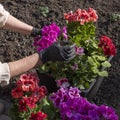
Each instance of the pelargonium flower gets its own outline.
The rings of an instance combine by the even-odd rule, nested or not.
[[[58,40],[58,38],[60,35],[61,31],[59,26],[58,26],[54,23],[50,24],[52,25],[44,26],[42,29],[42,37],[37,36],[39,37],[35,37],[34,44],[34,46],[36,46],[38,51],[40,51],[48,47]]]
[[[51,97],[50,95],[50,100],[52,100],[55,106],[58,107],[61,101],[66,101],[67,97],[68,99],[68,93],[67,95],[66,89],[65,89],[61,87],[57,92],[58,93],[52,93]]]
[[[29,110],[27,108],[27,100],[23,99],[22,98],[19,102],[19,107],[18,105],[20,112],[22,112]]]
[[[101,119],[110,120],[118,120],[118,116],[116,114],[113,108],[103,105],[102,105],[98,107],[97,110],[98,114]]]
[[[60,87],[66,88],[69,87],[70,83],[69,85],[68,80],[67,78],[63,78],[56,80],[57,86]]]
[[[11,94],[13,98],[19,98],[23,96],[23,92],[21,87],[16,87],[16,88],[12,90]]]
[[[40,111],[37,113],[31,113],[31,115],[29,119],[30,120],[45,120],[47,116],[48,115]]]
[[[67,31],[66,26],[64,26],[62,30],[63,32],[62,31],[63,37],[66,41],[67,39],[68,41]]]
[[[35,102],[37,102],[43,98],[44,98],[47,93],[47,88],[44,86],[39,86],[41,87],[37,87],[34,91],[34,93],[33,91],[31,97],[33,98]]]
[[[114,57],[116,54],[116,48],[112,42],[112,41],[109,37],[105,36],[101,36],[100,39],[100,44],[99,42],[98,46],[101,47],[104,52],[105,55],[109,56],[113,55]]]
[[[39,78],[38,80],[37,74],[33,73],[25,73],[27,74],[23,74],[20,76],[20,80],[24,80],[23,81],[28,79],[34,81],[36,85],[37,84],[39,83]]]
[[[78,70],[78,64],[77,63],[73,63],[75,64],[71,66],[71,69],[74,70]]]
[[[87,11],[90,17],[90,21],[92,21],[96,22],[98,18],[98,15],[97,15],[95,10],[92,8],[88,8],[88,10]]]
[[[98,18],[98,15],[97,15],[95,10],[92,8],[87,9],[89,10],[82,9],[84,10],[79,9],[77,10],[73,13],[72,11],[67,13],[64,13],[64,18],[69,22],[78,22],[82,25],[86,24],[84,23],[92,22],[90,21],[96,22]]]
[[[44,98],[47,92],[47,90],[45,86],[39,86],[39,80],[35,74],[32,74],[28,73],[30,74],[25,74],[21,75],[19,80],[16,82],[17,86],[16,88],[12,90],[11,95],[12,93],[13,98],[15,98],[15,104],[13,106],[14,110],[15,109],[13,113],[16,112],[20,113],[19,119],[24,119],[28,120],[30,118],[32,120],[44,120],[46,118],[46,114],[42,113],[43,112],[38,112],[38,110],[41,110],[41,106],[39,105],[41,100],[42,100],[43,96]],[[31,114],[34,110],[35,113]],[[39,113],[36,113],[37,112]]]
[[[58,26],[54,23],[52,23],[52,24],[47,26],[47,25],[42,28],[42,36],[45,36],[50,35],[48,34],[52,31],[56,32],[56,35],[59,36],[60,34],[60,27]]]
[[[53,102],[54,106],[58,108],[60,112],[60,117],[61,115],[62,120],[82,120],[80,119],[87,120],[109,120],[107,119],[112,120],[118,120],[118,116],[116,115],[114,110],[113,109],[108,107],[109,106],[101,105],[103,106],[98,106],[95,104],[90,103],[87,99],[80,96],[80,90],[76,88],[71,87],[69,88],[60,88],[57,92],[52,94],[50,98],[51,101]]]
[[[80,97],[80,93],[81,93],[79,89],[75,87],[73,88],[74,87],[70,87],[68,93],[68,94],[71,99],[78,98]]]
[[[75,47],[76,51],[76,54],[80,56],[84,54],[84,48],[80,47],[75,46],[77,47]]]
[[[81,25],[83,25],[88,22],[89,22],[90,18],[90,17],[87,11],[83,9],[82,11],[81,9],[81,15],[79,16],[79,20],[77,21],[79,21]]]
[[[37,107],[36,106],[34,99],[35,98],[29,97],[23,97],[19,102],[19,108],[21,112],[26,111],[27,111],[28,106],[30,109]]]
[[[35,75],[29,74],[23,74],[22,76],[21,74],[19,81],[17,81],[17,86],[21,87],[23,91],[29,92],[30,91],[34,91],[37,86],[38,88],[38,81],[39,81],[37,77]]]

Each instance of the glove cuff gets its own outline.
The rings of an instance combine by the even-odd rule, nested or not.
[[[45,50],[43,50],[38,53],[40,58],[41,58],[42,63],[45,64],[48,60],[47,59],[47,55],[45,55]]]
[[[33,37],[36,37],[37,35],[41,35],[41,30],[37,28],[33,27],[33,28],[30,35]]]

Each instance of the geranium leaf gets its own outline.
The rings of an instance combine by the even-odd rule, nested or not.
[[[102,63],[102,66],[105,67],[111,67],[111,64],[107,61],[106,61]]]
[[[108,72],[106,71],[102,71],[98,73],[100,75],[98,76],[104,77],[108,77]]]

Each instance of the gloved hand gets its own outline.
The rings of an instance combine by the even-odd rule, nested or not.
[[[35,37],[38,35],[41,35],[41,29],[36,28],[34,27],[31,32],[30,36]]]
[[[62,45],[58,42],[53,43],[50,47],[49,47],[45,49],[40,52],[39,53],[41,59],[43,63],[45,63],[49,61],[54,61],[52,62],[59,61],[68,61],[74,58],[75,56],[75,44],[71,45],[61,46]]]

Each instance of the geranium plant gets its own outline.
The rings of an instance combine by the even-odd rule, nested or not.
[[[15,84],[17,85],[11,92],[14,99],[13,106],[11,109],[10,114],[12,120],[118,120],[118,117],[114,109],[105,105],[103,105],[99,106],[93,103],[91,103],[85,98],[80,95],[81,91],[78,88],[70,86],[68,79],[65,78],[57,80],[57,85],[59,88],[57,91],[50,94],[46,94],[47,90],[46,90],[45,86],[38,86],[38,82],[39,80],[35,75],[28,73],[30,74],[25,74],[21,75],[19,81]]]
[[[44,97],[44,101],[42,105],[43,111],[48,114],[48,120],[118,120],[118,117],[113,108],[109,107],[105,105],[101,105],[99,106],[93,103],[91,103],[85,98],[80,95],[81,91],[78,88],[69,86],[68,80],[65,78],[63,79],[57,80],[60,82],[57,82],[58,86],[60,87],[57,92],[52,93],[49,97],[45,98]]]
[[[13,98],[14,103],[13,106],[10,111],[10,115],[12,119],[13,120],[45,120],[47,116],[46,114],[41,111],[41,101],[45,96],[47,92],[47,90],[45,86],[39,86],[39,79],[35,76],[37,75],[32,74],[28,73],[30,74],[25,74],[21,75],[19,80],[16,83],[16,87],[12,90],[11,94]]]
[[[66,43],[71,44],[76,44],[76,57],[72,60],[68,62],[64,62],[48,63],[44,65],[40,68],[40,72],[49,72],[55,79],[62,78],[68,78],[70,83],[74,86],[75,86],[81,89],[88,89],[93,81],[95,80],[97,76],[106,77],[108,76],[108,72],[104,69],[101,68],[106,68],[111,66],[111,65],[108,60],[109,56],[114,56],[116,53],[116,49],[111,39],[108,37],[104,35],[99,38],[96,37],[95,33],[96,31],[95,22],[97,22],[98,16],[96,12],[93,8],[88,8],[88,10],[83,9],[83,10],[79,9],[74,12],[69,12],[64,14],[64,17],[66,21],[66,26],[62,26],[64,27],[62,28],[54,23],[50,24],[52,25],[44,26],[42,29],[41,36],[37,36],[35,39],[34,44],[39,52],[41,50],[46,48],[52,44],[54,42],[59,41],[59,42],[64,40]]]

